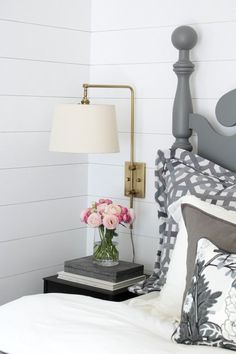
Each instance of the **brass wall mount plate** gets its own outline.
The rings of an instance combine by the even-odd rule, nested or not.
[[[129,197],[132,195],[136,198],[145,198],[146,173],[146,164],[141,162],[134,162],[133,167],[134,168],[130,167],[132,166],[130,162],[125,162],[125,193],[124,191],[125,196]],[[132,180],[133,178],[133,182],[132,184]]]

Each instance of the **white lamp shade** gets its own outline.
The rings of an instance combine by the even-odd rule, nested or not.
[[[49,149],[52,151],[68,152],[77,153],[110,153],[119,152],[119,148],[117,128],[115,112],[115,107],[112,105],[61,104],[56,107],[53,122]]]

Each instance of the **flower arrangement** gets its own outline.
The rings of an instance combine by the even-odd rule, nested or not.
[[[92,206],[82,211],[80,217],[82,222],[93,228],[98,228],[99,232],[100,240],[98,243],[95,243],[94,254],[94,261],[99,264],[109,266],[118,264],[119,254],[116,245],[113,241],[113,237],[118,235],[116,229],[119,224],[123,226],[132,224],[135,218],[133,210],[114,203],[109,199],[99,199],[98,202],[93,202]]]

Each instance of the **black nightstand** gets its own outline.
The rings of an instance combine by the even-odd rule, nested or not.
[[[110,291],[81,284],[67,281],[57,278],[57,275],[44,278],[44,293],[64,293],[84,295],[111,301],[117,301],[117,302],[126,300],[138,296],[135,294],[130,292],[125,288],[114,291]]]

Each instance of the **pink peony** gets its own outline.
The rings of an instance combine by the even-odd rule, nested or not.
[[[120,224],[121,223],[123,222],[123,215],[121,214],[117,216]]]
[[[118,227],[119,222],[118,218],[116,218],[118,217],[112,214],[108,215],[105,215],[103,219],[103,224],[105,227],[106,228],[112,230],[116,229],[117,225]]]
[[[124,222],[129,224],[130,222],[131,224],[131,216],[128,214],[124,214],[123,216],[123,220]]]
[[[93,212],[95,213],[90,214],[87,220],[88,225],[95,228],[95,227],[99,227],[102,223],[101,215],[97,213]]]
[[[127,214],[128,213],[128,209],[125,207],[121,207],[121,213],[123,214]]]
[[[98,204],[102,204],[105,203],[105,199],[99,199]]]
[[[135,218],[134,212],[133,209],[131,209],[128,211],[129,212],[123,215],[123,220],[125,223],[132,224]]]
[[[107,204],[105,203],[100,203],[102,204],[98,204],[97,207],[97,212],[101,214],[103,214],[104,213],[107,206]]]
[[[87,223],[87,220],[90,214],[90,210],[89,208],[84,210],[83,210],[80,215],[80,217],[81,221]]]
[[[131,223],[133,223],[135,219],[135,216],[134,209],[130,208],[132,209],[129,209],[129,214],[131,218]]]
[[[113,200],[107,199],[106,198],[104,202],[109,205],[110,204],[114,203],[111,201]]]
[[[105,210],[106,215],[107,214],[111,214],[116,215],[118,216],[121,212],[121,207],[117,205],[113,204],[111,204],[107,206]]]

